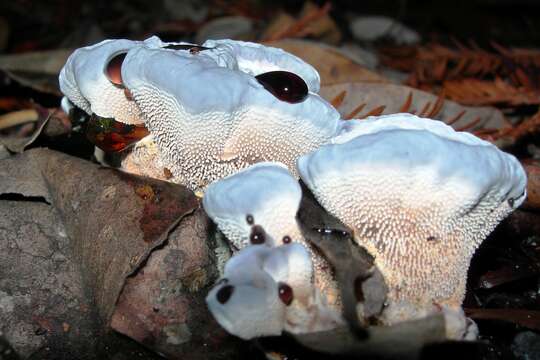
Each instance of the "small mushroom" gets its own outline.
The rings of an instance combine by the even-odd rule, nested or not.
[[[330,311],[317,295],[317,291],[312,285],[312,268],[310,254],[301,244],[296,243],[272,248],[264,245],[251,245],[241,250],[226,263],[224,276],[209,293],[206,299],[209,309],[220,325],[230,333],[244,339],[249,339],[261,336],[280,335],[282,331],[299,332],[326,330],[337,326],[342,323],[339,313]]]
[[[312,67],[291,56],[276,56],[282,52],[246,43],[228,41],[205,44],[205,49],[196,53],[145,46],[136,47],[130,50],[123,62],[121,75],[123,82],[144,115],[145,123],[157,144],[163,159],[169,169],[180,182],[195,190],[200,190],[213,181],[234,173],[256,162],[271,161],[283,162],[294,173],[296,157],[315,149],[335,135],[338,129],[339,113],[318,95],[310,90],[318,90],[318,76]],[[263,73],[267,69],[278,69]],[[207,49],[206,45],[216,45]]]
[[[298,241],[300,236],[295,217],[299,207],[302,195],[302,191],[297,181],[283,164],[263,162],[251,166],[225,178],[211,184],[207,187],[203,200],[204,209],[235,248],[240,249],[250,244],[257,244],[264,243],[270,246],[276,246],[294,240]]]
[[[437,306],[459,310],[464,297],[467,272],[473,252],[501,220],[525,200],[526,176],[522,167],[515,157],[501,151],[493,145],[470,134],[457,132],[443,123],[406,114],[397,114],[342,124],[341,133],[328,144],[298,159],[298,168],[301,177],[323,207],[354,230],[355,240],[372,254],[390,289],[387,323],[423,316]]]

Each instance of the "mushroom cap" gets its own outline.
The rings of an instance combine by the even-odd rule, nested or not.
[[[286,284],[292,289],[293,299],[302,294],[308,294],[311,289],[311,262],[309,254],[301,244],[290,244],[273,248],[262,245],[255,245],[244,248],[229,260],[225,266],[224,277],[209,293],[206,299],[209,308],[216,320],[230,333],[245,339],[261,336],[280,335],[285,326],[285,321],[289,307],[280,299],[279,290],[281,284]]]
[[[147,128],[154,136],[165,162],[174,175],[184,179],[183,183],[194,190],[204,188],[208,183],[233,173],[253,163],[264,161],[281,161],[294,172],[296,157],[315,149],[335,135],[338,128],[339,113],[318,95],[311,91],[301,103],[290,103],[279,100],[261,85],[253,75],[239,70],[235,52],[224,46],[193,53],[140,46],[129,51],[123,63],[122,70],[123,81],[144,115]]]
[[[160,48],[172,44],[187,44],[185,43],[164,43],[158,37],[154,36],[142,41],[134,41],[125,39],[105,40],[96,44],[77,49],[71,54],[59,75],[59,82],[62,93],[74,104],[89,114],[93,113],[101,117],[114,119],[127,124],[139,124],[144,123],[136,103],[127,98],[123,87],[114,85],[106,75],[108,62],[117,55],[126,52],[135,47],[142,46],[153,48]]]
[[[207,187],[203,200],[203,206],[208,215],[236,248],[240,249],[250,244],[250,236],[260,229],[264,230],[265,244],[272,246],[283,244],[283,237],[288,236],[296,240],[299,234],[295,217],[299,207],[302,195],[302,191],[298,182],[290,173],[284,164],[264,162],[253,165],[225,178],[211,184]]]
[[[278,48],[266,46],[257,43],[224,39],[220,40],[208,40],[202,45],[227,54],[233,54],[239,71],[255,76],[266,72],[282,70],[293,72],[300,76],[306,83],[310,92],[318,93],[320,89],[320,76],[314,67],[292,54]]]
[[[122,40],[105,40],[94,45],[77,49],[71,54],[59,75],[59,82],[62,93],[74,104],[89,114],[95,113],[99,116],[107,118],[113,118],[118,121],[130,124],[137,124],[142,122],[138,108],[134,102],[127,99],[122,88],[111,83],[106,75],[106,67],[108,63],[115,55],[126,52],[142,42],[120,39]],[[156,37],[148,39],[148,43],[161,42]]]
[[[459,133],[440,122],[405,114],[395,114],[341,125],[341,132],[332,142],[298,159],[298,169],[302,179],[325,209],[354,229],[356,241],[365,247],[375,258],[375,263],[381,270],[390,289],[389,299],[429,306],[434,303],[460,307],[464,294],[467,270],[473,253],[481,242],[505,216],[522,203],[525,197],[526,175],[516,158],[501,151],[491,144],[466,133]]]

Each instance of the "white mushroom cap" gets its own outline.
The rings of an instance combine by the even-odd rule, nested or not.
[[[236,60],[237,66],[240,71],[255,76],[267,72],[281,70],[293,72],[302,77],[308,87],[309,91],[318,93],[320,89],[320,77],[317,71],[310,65],[301,59],[290,53],[278,48],[266,46],[256,43],[224,39],[222,40],[208,40],[202,45],[206,47],[214,48],[218,51],[222,50],[222,53],[232,54]]]
[[[404,114],[396,114],[343,125],[341,134],[330,144],[298,159],[298,169],[302,178],[324,208],[355,230],[355,239],[375,257],[375,263],[381,270],[390,288],[389,298],[394,301],[407,301],[414,304],[430,306],[433,302],[458,307],[463,300],[467,272],[472,255],[481,242],[505,216],[522,203],[525,197],[526,175],[519,162],[511,155],[504,153],[494,146],[467,133],[459,133],[439,122]]]
[[[123,40],[105,40],[94,45],[77,49],[68,59],[61,72],[59,78],[60,88],[63,94],[74,104],[89,114],[93,113],[106,118],[114,118],[118,121],[130,124],[141,123],[140,112],[134,102],[127,99],[122,88],[116,86],[110,82],[106,75],[106,67],[108,63],[115,55],[125,52],[141,43],[141,42],[121,39]],[[160,40],[156,38],[150,38],[151,43]]]
[[[286,319],[291,303],[287,304],[280,298],[280,290],[284,284],[292,289],[291,298],[293,304],[299,294],[308,294],[311,290],[311,279],[312,273],[310,255],[301,244],[290,244],[274,248],[261,245],[249,246],[243,249],[227,262],[224,272],[224,278],[211,290],[206,299],[210,310],[218,322],[230,333],[245,339],[249,339],[260,336],[279,335],[286,326]]]
[[[203,204],[205,211],[237,249],[243,248],[249,244],[251,235],[264,230],[265,244],[272,246],[282,244],[284,236],[288,236],[293,240],[298,240],[299,232],[295,217],[299,207],[302,195],[302,191],[298,182],[290,173],[283,164],[263,162],[253,165],[237,173],[208,185],[203,200]],[[257,240],[261,241],[260,236]]]
[[[228,57],[223,55],[226,48],[203,50],[196,53],[141,47],[131,49],[125,59],[122,68],[122,78],[145,117],[146,125],[155,138],[163,158],[174,175],[185,179],[183,183],[193,189],[203,188],[209,183],[256,162],[267,161],[281,161],[294,172],[296,157],[315,149],[335,135],[338,128],[339,114],[334,108],[315,93],[310,92],[302,102],[290,103],[279,100],[267,90],[250,74],[241,71],[230,58],[236,58],[234,52]],[[222,62],[218,60],[224,58],[230,59]]]
[[[158,37],[154,36],[142,41],[133,41],[124,39],[106,40],[96,44],[78,49],[70,55],[59,76],[59,82],[62,93],[74,104],[89,114],[93,113],[103,118],[113,118],[118,121],[129,124],[139,124],[143,123],[140,112],[135,102],[127,98],[124,89],[111,83],[106,74],[106,69],[109,61],[117,55],[127,52],[134,47],[143,46],[154,48],[160,48],[172,44],[186,44],[184,43],[164,43]]]

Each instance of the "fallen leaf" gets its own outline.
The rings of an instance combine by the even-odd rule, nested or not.
[[[66,49],[58,50],[44,51],[16,54],[4,55],[0,56],[0,69],[17,82],[38,91],[61,96],[58,83],[58,76],[67,59],[74,50]]]
[[[536,330],[540,330],[540,311],[536,311],[523,309],[496,309],[464,308],[466,315],[475,320],[497,320],[515,323],[521,326]]]
[[[404,104],[409,104],[409,112],[421,112],[429,102],[431,108],[436,107],[438,96],[406,86],[394,84],[354,82],[340,84],[323,86],[320,92],[321,96],[329,101],[342,92],[347,92],[344,100],[338,110],[344,117],[361,104],[365,104],[364,112],[369,111],[381,106],[385,106],[383,114],[402,113]],[[446,99],[440,106],[440,110],[435,118],[445,122],[449,122],[463,111],[463,116],[452,124],[454,128],[459,129],[468,126],[479,118],[481,119],[469,130],[487,129],[502,129],[511,126],[500,111],[492,107],[466,107]]]
[[[320,43],[303,40],[281,40],[272,42],[265,42],[264,45],[280,48],[293,54],[299,57],[316,68],[320,75],[321,79],[321,85],[327,85],[361,81],[365,82],[388,83],[389,81],[380,75],[368,69],[363,65],[356,63],[352,59],[345,55],[338,49],[334,47]]]

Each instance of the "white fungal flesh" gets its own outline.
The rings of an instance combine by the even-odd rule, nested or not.
[[[253,163],[264,161],[280,161],[294,172],[296,157],[315,149],[335,135],[338,129],[339,115],[335,109],[316,94],[310,92],[303,102],[292,104],[279,100],[269,92],[251,75],[238,70],[231,58],[235,58],[235,53],[223,54],[226,49],[204,50],[192,55],[189,51],[178,51],[141,47],[135,47],[127,54],[122,67],[122,78],[145,117],[145,123],[156,141],[164,161],[175,176],[192,189],[204,188],[208,183],[233,173]]]
[[[287,305],[280,300],[278,290],[279,283],[285,283],[293,289],[293,294],[297,291],[305,293],[310,291],[311,265],[309,254],[300,244],[291,244],[273,248],[262,245],[255,245],[244,248],[229,260],[225,266],[224,275],[225,280],[219,283],[211,290],[206,299],[210,310],[218,322],[229,332],[244,339],[248,339],[259,336],[278,335],[284,330],[287,309]],[[225,287],[232,287],[229,298],[225,301],[219,301],[219,293]],[[294,267],[289,266],[294,261]]]
[[[238,250],[250,244],[250,235],[256,226],[262,228],[266,234],[265,244],[273,246],[282,244],[285,236],[298,240],[299,233],[295,218],[303,194],[297,181],[282,163],[258,163],[212,184],[207,187],[203,200],[205,211]],[[249,224],[247,220],[248,215],[253,219],[253,224]]]
[[[320,203],[331,213],[355,230],[355,239],[370,251],[390,287],[390,298],[395,301],[406,301],[416,304],[430,306],[435,303],[458,307],[463,300],[467,272],[472,255],[481,242],[505,216],[522,203],[525,197],[526,176],[519,162],[511,155],[505,153],[488,143],[465,133],[459,133],[439,122],[410,115],[397,114],[342,126],[342,133],[329,144],[299,159],[298,168],[302,179],[313,192]]]
[[[208,40],[202,45],[210,48],[223,49],[222,53],[233,54],[239,70],[250,75],[255,76],[266,72],[282,70],[292,72],[303,78],[311,92],[318,93],[320,89],[320,77],[317,71],[310,65],[301,59],[281,49],[250,42],[238,41],[226,39],[222,40]]]

